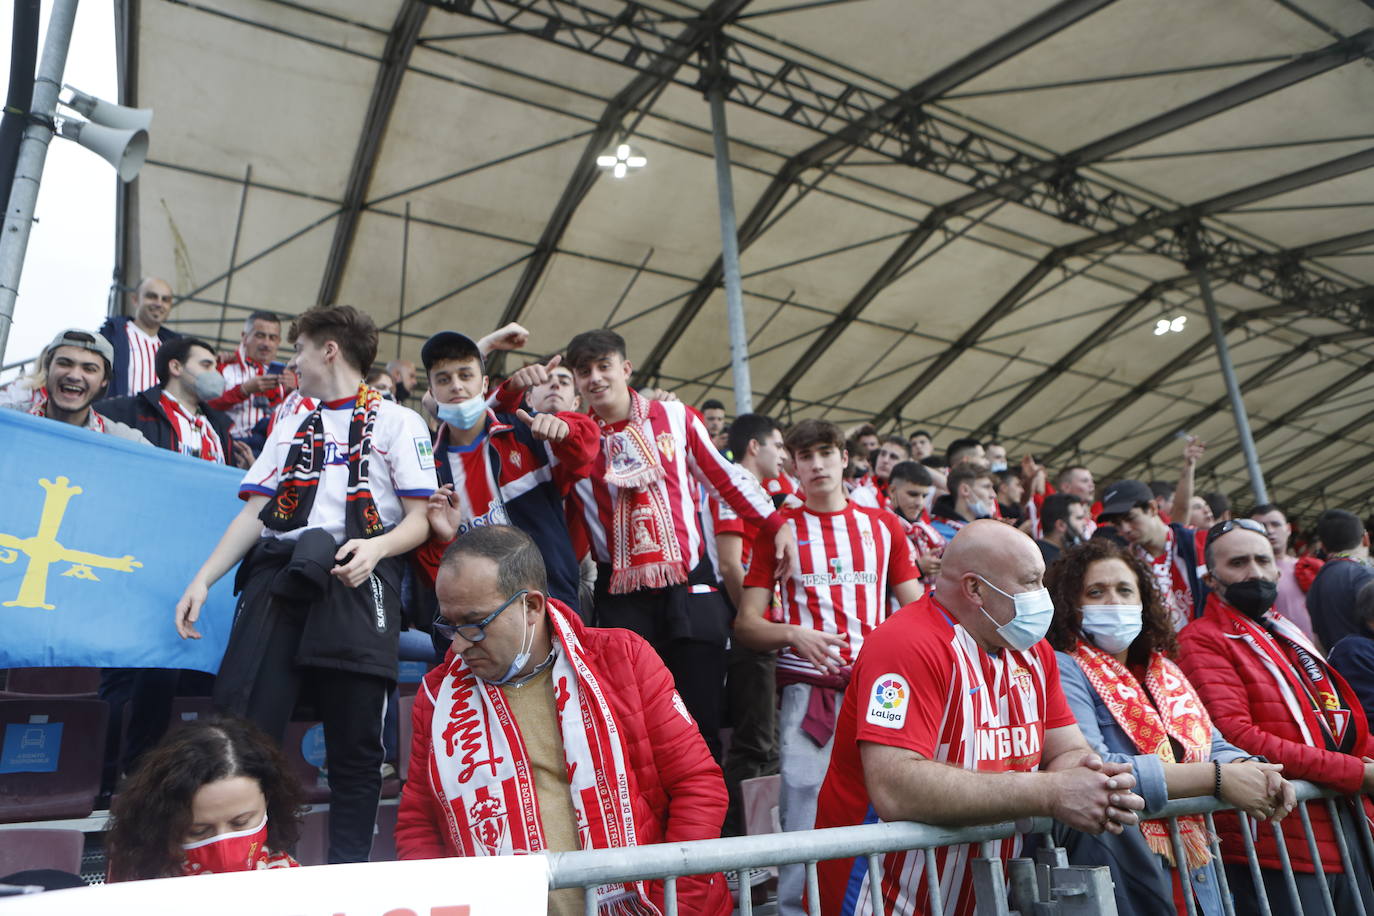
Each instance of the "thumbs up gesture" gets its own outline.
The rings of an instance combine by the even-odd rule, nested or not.
[[[553,357],[545,364],[535,363],[524,367],[513,373],[505,384],[510,389],[514,391],[523,391],[535,386],[547,383],[551,377],[551,373],[561,362],[561,354]]]
[[[516,413],[517,417],[531,429],[532,434],[536,440],[558,443],[564,440],[570,432],[568,424],[555,414],[543,413],[532,415],[523,409],[519,409]]]

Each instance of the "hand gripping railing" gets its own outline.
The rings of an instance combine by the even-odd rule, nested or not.
[[[678,915],[676,879],[683,876],[736,871],[740,880],[739,914],[753,916],[748,877],[749,869],[790,864],[806,865],[808,912],[820,915],[816,865],[819,861],[865,856],[875,916],[889,916],[883,909],[881,858],[889,852],[991,842],[1019,833],[1040,833],[1049,847],[1053,822],[1046,817],[965,828],[948,828],[912,822],[897,822],[613,849],[553,853],[549,855],[550,889],[589,888],[635,880],[664,880],[666,916]],[[1167,820],[1176,861],[1185,861],[1177,818],[1187,815],[1205,816],[1226,916],[1234,914],[1211,814],[1231,807],[1208,796],[1173,800],[1146,818]],[[1306,803],[1317,800],[1326,805],[1354,901],[1360,899],[1336,793],[1307,782],[1293,782],[1300,805],[1290,818],[1300,818],[1310,854],[1319,872],[1323,869]],[[1245,851],[1263,916],[1271,914],[1250,830],[1274,830],[1293,912],[1301,912],[1283,831],[1276,825],[1259,824],[1242,813]],[[979,913],[1007,913],[1009,883],[1001,880],[1000,866],[988,871],[975,868]],[[1034,882],[1034,865],[1017,866],[1015,859],[1010,870],[1012,898],[1029,899],[1024,882]],[[925,858],[931,913],[943,912],[934,855]],[[1374,842],[1365,818],[1354,818],[1367,861],[1374,862]],[[1039,855],[1041,866],[1064,865],[1062,849]],[[1190,916],[1196,916],[1187,868],[1180,871]],[[1097,912],[1067,905],[1035,912]],[[1116,912],[1109,882],[1102,912]],[[594,894],[586,894],[585,912],[590,916],[597,912]],[[1325,913],[1336,916],[1331,897],[1323,885]],[[1050,873],[1048,868],[1038,878],[1043,892]]]

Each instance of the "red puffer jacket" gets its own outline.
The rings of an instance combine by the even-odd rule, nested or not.
[[[719,838],[728,800],[722,776],[696,726],[676,698],[672,676],[646,641],[628,630],[585,628],[574,613],[557,601],[550,600],[550,613],[560,613],[575,629],[586,652],[586,659],[608,700],[620,728],[636,794],[634,813],[639,845]],[[431,780],[431,727],[436,691],[454,656],[451,649],[443,664],[428,673],[414,703],[410,777],[403,790],[395,834],[399,859],[441,858],[461,854]],[[677,883],[680,912],[708,916],[728,916],[733,906],[723,878],[719,873],[682,879]],[[647,883],[651,899],[663,909],[663,885],[661,881]]]
[[[1348,754],[1313,746],[1305,740],[1284,699],[1283,692],[1258,652],[1244,638],[1243,616],[1213,594],[1209,595],[1204,614],[1179,632],[1180,666],[1196,689],[1214,723],[1228,741],[1247,752],[1284,765],[1283,776],[1290,780],[1308,780],[1353,795],[1360,792],[1364,770],[1361,755],[1374,756],[1374,749],[1364,711],[1352,689],[1331,667],[1322,665],[1351,710],[1350,728],[1355,729],[1353,752]],[[1343,871],[1326,804],[1320,802],[1307,805],[1325,872]],[[1298,812],[1283,820],[1283,830],[1293,870],[1308,873],[1315,871]],[[1238,819],[1232,814],[1216,814],[1215,821],[1226,863],[1246,863]],[[1281,868],[1273,831],[1262,824],[1255,846],[1262,867]],[[1291,671],[1287,675],[1294,696],[1304,698],[1298,673]],[[1374,816],[1374,808],[1364,799],[1365,812]]]

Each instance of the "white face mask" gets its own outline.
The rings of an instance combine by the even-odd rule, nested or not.
[[[1054,610],[1053,601],[1047,588],[1042,587],[1036,590],[1011,595],[1003,591],[979,574],[978,578],[991,588],[1014,602],[1015,616],[1008,623],[1000,625],[980,605],[980,610],[997,628],[998,634],[1015,650],[1024,651],[1032,647],[1043,638],[1053,620]]]
[[[1143,621],[1143,605],[1084,605],[1081,609],[1083,614],[1082,631],[1096,647],[1109,654],[1115,655],[1126,650],[1141,632]]]

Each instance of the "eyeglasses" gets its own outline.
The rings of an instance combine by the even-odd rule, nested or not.
[[[1237,528],[1255,532],[1268,537],[1267,531],[1261,523],[1247,518],[1233,518],[1213,525],[1208,531],[1204,545],[1209,546],[1218,538]]]
[[[527,589],[521,589],[494,611],[479,622],[472,624],[451,624],[441,617],[436,617],[432,625],[433,632],[443,638],[451,641],[457,636],[462,636],[466,642],[481,643],[486,637],[486,628],[493,623],[502,612],[527,593]]]

